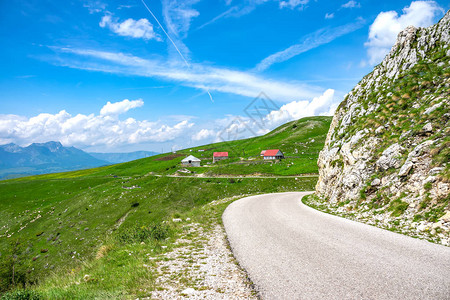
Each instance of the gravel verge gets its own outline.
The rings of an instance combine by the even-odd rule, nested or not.
[[[156,257],[149,256],[149,260],[154,260],[157,264],[157,271],[156,290],[152,292],[152,297],[143,299],[258,299],[258,296],[247,276],[246,272],[238,265],[229,246],[225,231],[222,225],[217,222],[206,226],[199,223],[192,223],[188,220],[181,220],[184,233],[175,243],[173,249]],[[218,201],[208,204],[213,205],[220,204],[224,201]]]

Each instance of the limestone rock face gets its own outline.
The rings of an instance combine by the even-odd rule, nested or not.
[[[418,218],[424,222],[436,222],[439,217],[431,218],[424,212],[430,212],[443,215],[450,210],[449,198],[450,182],[449,158],[450,140],[449,108],[450,96],[450,11],[436,24],[427,28],[417,28],[410,26],[399,33],[396,43],[384,60],[359,82],[345,98],[336,111],[323,149],[320,153],[318,162],[319,170],[319,178],[316,188],[316,194],[331,203],[346,202],[349,210],[365,203],[365,209],[382,210],[393,217]],[[392,201],[399,203],[406,203],[398,213]]]
[[[381,156],[377,161],[376,163],[377,167],[381,169],[382,170],[386,170],[393,167],[394,168],[398,168],[401,164],[400,159],[402,152],[405,149],[397,143],[390,145],[386,150],[384,150]]]

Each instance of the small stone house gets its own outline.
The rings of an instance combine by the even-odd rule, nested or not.
[[[284,159],[284,155],[281,150],[277,149],[271,149],[269,150],[265,150],[264,154],[263,155],[264,160],[271,160],[280,159]]]
[[[225,159],[228,159],[228,152],[214,152],[213,155],[213,162],[214,164],[217,160],[218,161]]]
[[[184,158],[181,162],[182,166],[189,167],[200,167],[200,164],[201,160],[191,155],[187,156],[189,157]]]

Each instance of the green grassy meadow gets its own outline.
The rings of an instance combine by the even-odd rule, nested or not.
[[[38,299],[134,298],[147,295],[149,291],[156,288],[155,279],[158,275],[148,257],[169,250],[173,242],[183,229],[171,220],[175,218],[190,219],[205,225],[212,216],[220,222],[220,216],[226,205],[218,206],[215,211],[205,211],[206,204],[212,201],[230,197],[277,192],[313,190],[317,179],[313,176],[282,178],[200,178],[167,177],[179,170],[181,159],[187,154],[203,148],[208,148],[202,154],[207,157],[215,151],[228,151],[226,142],[180,151],[175,154],[164,154],[116,165],[92,169],[19,178],[0,182],[0,294],[5,292],[4,299],[18,299],[18,293],[36,293]],[[245,149],[244,168],[239,157],[231,156],[229,161],[222,162],[199,173],[240,175],[245,174],[293,175],[317,172],[316,162],[318,151],[322,148],[331,118],[327,117],[313,117],[291,122],[262,137],[233,142],[236,149]],[[278,162],[266,163],[262,162],[254,163],[249,158],[259,159],[260,148],[279,148],[288,156],[299,156]]]

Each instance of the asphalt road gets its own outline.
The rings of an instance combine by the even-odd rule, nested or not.
[[[247,272],[263,299],[450,299],[450,248],[405,236],[317,211],[301,203],[301,197],[309,193],[282,193],[248,197],[232,203],[224,212],[223,219],[228,238],[234,254],[240,264]]]

